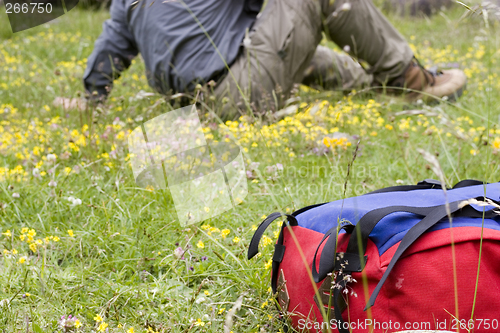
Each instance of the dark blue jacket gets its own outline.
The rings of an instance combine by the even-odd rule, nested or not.
[[[144,60],[149,84],[161,93],[191,91],[198,82],[205,82],[217,77],[236,59],[246,30],[250,28],[263,4],[263,0],[113,0],[111,7],[111,18],[104,23],[102,33],[95,44],[94,50],[88,59],[87,67],[83,77],[86,90],[90,92],[97,91],[99,95],[106,95],[112,85],[113,80],[119,77],[120,73],[130,65],[132,59],[140,52]]]

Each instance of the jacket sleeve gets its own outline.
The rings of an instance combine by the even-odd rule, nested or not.
[[[244,10],[248,13],[253,13],[256,15],[261,11],[264,1],[262,0],[245,0],[244,5]]]
[[[124,0],[117,0],[112,2],[111,9],[111,19],[108,19],[103,25],[103,31],[95,43],[93,52],[88,59],[87,66],[83,78],[85,89],[90,96],[96,91],[98,99],[104,99],[109,93],[113,85],[113,81],[119,77],[122,71],[129,67],[133,58],[138,54],[136,44],[130,31],[127,23],[126,6]]]

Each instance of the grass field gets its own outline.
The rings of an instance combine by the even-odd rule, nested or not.
[[[203,223],[180,227],[169,192],[136,187],[129,161],[127,134],[144,121],[178,107],[165,102],[160,95],[139,99],[135,98],[140,90],[151,92],[145,80],[143,63],[139,58],[117,82],[106,107],[92,111],[67,111],[52,104],[56,97],[78,97],[83,93],[81,78],[89,55],[108,13],[73,10],[55,22],[11,36],[4,12],[0,12],[0,213],[0,331],[5,332],[63,332],[59,325],[61,316],[76,315],[80,332],[222,332],[228,313],[240,297],[241,305],[232,318],[232,332],[278,332],[280,326],[270,290],[270,262],[277,225],[261,245],[262,255],[249,261],[245,252],[255,229],[263,217],[274,211],[290,212],[306,205],[340,199],[344,196],[352,196],[395,184],[413,184],[425,178],[436,178],[432,163],[418,151],[423,149],[437,158],[448,186],[468,177],[492,182],[500,180],[500,79],[500,43],[498,22],[485,23],[482,17],[460,19],[466,9],[456,6],[429,19],[389,18],[411,44],[421,62],[427,65],[457,63],[468,75],[468,89],[458,103],[443,102],[430,106],[406,104],[399,99],[367,93],[344,96],[335,92],[321,92],[302,87],[296,95],[300,98],[298,112],[274,124],[246,119],[220,124],[207,116],[204,125],[216,139],[234,135],[244,150],[247,163],[249,194],[236,208]],[[346,171],[357,145],[358,149],[349,177]],[[349,139],[332,139],[335,132],[348,133]]]

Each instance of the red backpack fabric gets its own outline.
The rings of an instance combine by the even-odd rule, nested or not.
[[[459,332],[500,332],[500,216],[497,211],[500,197],[500,183],[484,185],[480,182],[467,180],[444,192],[435,181],[427,180],[415,186],[402,186],[383,189],[358,197],[306,207],[287,216],[274,251],[271,284],[284,320],[298,331],[309,332],[395,332],[407,330],[449,330]],[[250,244],[248,258],[253,257],[258,251],[258,243],[268,225],[283,214],[273,213],[259,226]]]

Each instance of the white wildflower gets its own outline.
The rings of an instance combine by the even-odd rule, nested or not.
[[[199,297],[195,302],[197,304],[199,304],[206,301],[206,298],[203,296]]]
[[[346,2],[346,3],[343,4],[341,8],[342,11],[348,11],[352,8],[351,4]]]

